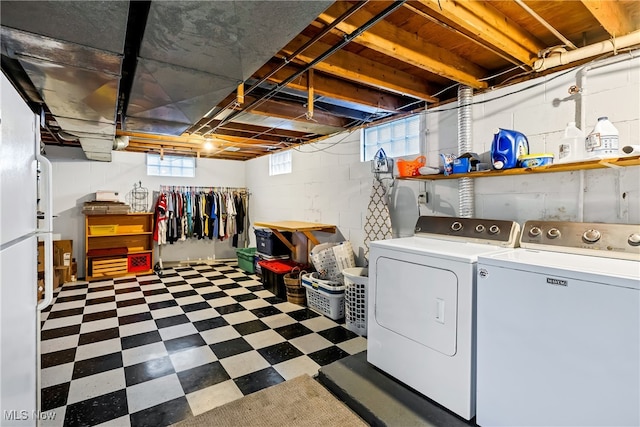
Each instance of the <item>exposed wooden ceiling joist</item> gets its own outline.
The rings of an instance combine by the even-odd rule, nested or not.
[[[423,39],[388,22],[383,20],[379,22],[355,39],[354,42],[402,61],[477,89],[488,87],[487,83],[478,79],[486,76],[486,71],[477,65]],[[355,31],[365,23],[373,18],[373,15],[362,9],[358,14],[338,24],[336,28],[345,33],[349,34]],[[331,22],[347,10],[349,6],[342,2],[337,2],[318,17],[326,22]]]
[[[314,69],[345,79],[397,93],[409,95],[430,102],[438,102],[432,95],[435,91],[427,82],[417,77],[346,51],[338,51],[326,60],[316,65]],[[297,56],[297,60],[309,63],[331,48],[331,46],[321,42],[317,42]],[[285,54],[290,54],[306,43],[310,39],[300,35],[282,50]]]
[[[243,161],[266,153],[260,152],[262,153],[237,152],[221,150],[214,150],[210,152],[202,151],[174,146],[163,146],[162,149],[164,155],[175,155],[195,157],[200,157],[221,159],[228,160],[236,160]],[[149,153],[160,153],[160,147],[153,144],[135,144],[135,143],[126,149],[130,152]]]
[[[116,132],[116,136],[128,136],[130,143],[134,142],[155,143],[161,145],[165,144],[175,146],[186,148],[191,148],[197,150],[202,150],[205,143],[208,142],[222,146],[232,146],[253,147],[261,145],[268,146],[276,146],[280,141],[271,143],[260,140],[223,135],[213,135],[206,137],[184,135],[186,136],[180,136],[158,135],[118,130]]]
[[[296,139],[308,139],[310,134],[302,132],[285,129],[275,128],[268,128],[261,126],[229,122],[219,127],[215,135],[225,135],[242,137],[250,139],[267,140],[265,141],[274,140],[278,141],[289,138]],[[215,120],[203,128],[202,132],[212,129],[220,124],[221,120]],[[207,119],[203,119],[195,125],[202,126]]]
[[[264,100],[258,105],[251,108],[250,112],[258,115],[274,117],[293,121],[308,122],[309,120],[305,118],[306,114],[306,107],[300,104],[296,104],[287,102],[270,100]],[[316,112],[319,114],[314,115],[313,123],[341,128],[348,126],[349,120],[329,114],[321,112]],[[245,95],[245,103],[252,103],[256,98]]]
[[[638,27],[631,22],[631,17],[625,10],[620,2],[608,0],[581,0],[584,5],[612,37],[625,35],[633,31]]]
[[[390,112],[399,110],[405,104],[401,98],[381,91],[363,86],[354,86],[353,83],[318,72],[315,72],[315,92],[319,95],[353,103],[367,106]],[[292,75],[300,70],[299,66],[290,63],[286,67],[281,69],[268,78],[268,81],[274,83],[280,83]],[[304,73],[300,78],[286,85],[294,90],[304,91],[307,86],[307,77]],[[272,61],[260,69],[254,76],[262,78],[269,74],[271,70],[275,69],[278,61]]]
[[[232,158],[253,157],[270,152],[267,147],[262,148],[258,147],[246,147],[241,151],[227,151],[226,149],[230,147],[236,147],[243,144],[236,143],[214,142],[211,149],[206,149],[203,144],[193,144],[176,141],[161,141],[137,137],[130,137],[129,145],[126,150],[133,150],[149,152],[157,151],[161,147],[166,153],[169,151],[177,153],[192,155],[198,155],[202,157],[210,157],[216,152],[224,152],[227,156]]]
[[[427,7],[436,14],[441,16],[447,20],[447,24],[452,25],[456,28],[488,45],[493,47],[506,54],[515,58],[524,64],[531,65],[538,52],[544,48],[543,44],[496,9],[488,2],[478,1],[428,0],[418,0],[421,4]]]
[[[270,50],[270,54],[236,76],[235,60],[245,65],[244,58],[234,58],[207,65],[202,86],[187,94],[193,73],[179,71],[180,66],[226,55],[228,46],[211,45],[212,32],[190,31],[197,26],[194,16],[182,16],[184,26],[173,27],[171,16],[157,28],[176,31],[171,62],[163,63],[157,86],[130,66],[141,59],[137,56],[148,29],[140,23],[146,9],[133,6],[146,2],[132,2],[126,24],[114,26],[115,21],[102,19],[103,12],[84,1],[83,14],[58,14],[62,10],[77,10],[78,3],[71,0],[48,2],[2,1],[2,69],[36,112],[43,107],[47,115],[41,134],[43,143],[61,146],[80,146],[80,136],[103,127],[89,114],[93,107],[78,109],[72,125],[66,112],[51,112],[51,93],[75,106],[77,93],[96,93],[91,78],[75,79],[76,85],[57,89],[46,85],[49,74],[53,79],[76,71],[57,59],[57,48],[49,51],[34,38],[31,45],[23,45],[26,33],[64,44],[67,36],[62,29],[81,26],[87,18],[94,19],[96,30],[126,39],[123,64],[114,105],[115,128],[123,127],[122,119],[129,117],[129,129],[140,129],[138,135],[120,131],[116,135],[131,135],[127,151],[148,152],[152,150],[191,156],[241,160],[249,159],[294,145],[320,140],[336,133],[357,128],[363,122],[379,123],[412,114],[409,109],[428,108],[455,100],[456,82],[478,89],[495,88],[545,74],[555,61],[567,67],[588,61],[584,58],[572,59],[573,46],[639,47],[634,35],[640,31],[640,0],[410,0],[406,2],[342,0],[305,18],[306,27],[271,46],[263,36],[254,53]],[[139,100],[158,99],[153,116],[137,123],[128,116],[136,75]],[[42,67],[28,73],[15,53],[25,49],[25,57],[36,57],[57,67]],[[308,64],[313,63],[313,119],[307,121],[309,82]],[[100,71],[102,54],[111,59],[103,49],[87,44],[97,61],[87,69]],[[241,30],[233,21],[224,25],[212,24],[215,31]],[[80,32],[73,43],[82,46],[91,41]],[[570,48],[563,56],[554,55],[560,43]],[[205,135],[217,146],[212,150],[204,150]],[[271,27],[260,15],[261,25],[275,33],[283,27]],[[52,20],[11,20],[35,15]],[[531,66],[538,55],[545,61],[542,68]],[[190,126],[183,136],[166,136],[184,129],[181,125]],[[101,116],[112,117],[111,104]],[[111,140],[103,138],[106,150],[110,149]],[[366,22],[377,23],[359,32]],[[164,99],[179,100],[169,105]],[[253,102],[264,96],[266,102]],[[195,53],[192,46],[204,49]],[[233,79],[216,79],[228,75]],[[206,2],[199,3],[207,11]],[[238,106],[247,110],[238,113]]]

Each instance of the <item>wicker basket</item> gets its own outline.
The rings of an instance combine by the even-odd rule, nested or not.
[[[301,278],[303,273],[307,272],[303,270],[301,271],[299,267],[294,267],[291,272],[287,273],[283,276],[283,280],[286,287],[287,300],[291,303],[304,306],[306,298],[306,290],[301,284]]]

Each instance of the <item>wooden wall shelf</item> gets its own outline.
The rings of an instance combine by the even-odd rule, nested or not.
[[[439,180],[469,178],[487,178],[505,176],[528,175],[544,173],[569,172],[573,171],[634,166],[640,166],[640,156],[631,156],[627,157],[588,160],[577,162],[555,164],[531,168],[517,168],[502,170],[493,170],[474,172],[463,174],[454,174],[446,176],[442,174],[436,175],[424,175],[412,177],[397,177],[397,179],[404,180]]]

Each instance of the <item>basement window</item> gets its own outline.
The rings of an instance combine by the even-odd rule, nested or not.
[[[361,138],[361,161],[367,161],[372,160],[378,149],[382,148],[388,157],[398,157],[417,154],[420,152],[420,115],[417,115],[378,125],[365,128]]]
[[[292,163],[291,150],[273,153],[269,156],[269,176],[284,174],[292,173]]]
[[[177,177],[195,177],[196,159],[192,157],[165,155],[161,158],[160,154],[147,153],[147,175],[150,176]]]

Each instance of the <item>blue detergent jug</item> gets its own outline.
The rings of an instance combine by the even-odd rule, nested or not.
[[[499,129],[494,135],[491,150],[491,158],[493,169],[509,169],[517,166],[518,158],[520,156],[529,154],[529,144],[525,135],[515,130]]]

